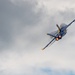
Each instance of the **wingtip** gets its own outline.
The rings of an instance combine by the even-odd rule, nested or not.
[[[49,33],[45,33],[48,35],[49,35]]]
[[[41,49],[44,50],[44,49],[45,48]]]
[[[75,22],[75,19],[72,21]]]

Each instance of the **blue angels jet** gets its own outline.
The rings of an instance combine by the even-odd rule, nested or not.
[[[58,29],[58,30],[52,33],[47,33],[47,35],[51,36],[53,39],[41,50],[43,50],[55,40],[56,41],[57,41],[61,39],[62,39],[62,37],[67,33],[67,29],[74,21],[75,23],[75,20],[72,21],[72,22],[67,25],[68,24],[61,24],[60,27],[57,23],[56,25]]]

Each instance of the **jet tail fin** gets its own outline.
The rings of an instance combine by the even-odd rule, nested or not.
[[[59,33],[61,29],[60,28],[58,24],[55,25],[57,26]]]

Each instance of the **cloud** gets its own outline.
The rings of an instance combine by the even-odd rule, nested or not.
[[[69,32],[63,39],[59,41],[54,43],[51,47],[48,47],[45,51],[41,51],[41,48],[46,45],[46,43],[50,41],[51,40],[48,36],[44,35],[48,32],[51,32],[56,29],[57,31],[55,24],[57,24],[58,22],[59,26],[62,22],[65,22],[67,24],[74,19],[75,15],[75,12],[74,5],[75,7],[74,0],[70,1],[62,1],[56,0],[58,1],[50,0],[32,0],[32,2],[29,0],[6,0],[0,0],[0,9],[1,7],[0,16],[0,37],[0,74],[3,75],[41,75],[41,74],[46,75],[67,75],[74,74],[75,70],[74,63],[75,65],[75,59],[74,61],[75,53],[74,55],[75,50],[74,43],[75,42],[74,39],[75,35],[73,34],[74,30],[74,22],[73,24],[68,30]],[[72,35],[73,37],[70,36]],[[66,71],[63,71],[64,70]]]
[[[20,35],[23,31],[24,29],[25,33],[23,34],[25,34],[29,31],[31,27],[37,24],[38,24],[41,19],[42,15],[42,10],[40,9],[36,14],[35,10],[34,12],[36,5],[35,1],[34,3],[31,3],[28,1],[23,2],[25,1],[19,1],[17,4],[17,1],[15,6],[12,2],[8,1],[10,0],[4,1],[6,0],[2,1],[2,0],[0,2],[1,12],[0,13],[1,17],[0,30],[0,35],[1,35],[0,39],[2,43],[0,44],[2,44],[1,47],[9,46],[11,43],[12,45],[13,39],[15,36],[16,34],[16,36]],[[28,29],[27,27],[28,25]],[[28,31],[25,31],[26,30]]]

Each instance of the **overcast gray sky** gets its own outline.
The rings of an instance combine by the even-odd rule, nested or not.
[[[47,49],[43,51],[41,50],[51,39],[50,37],[46,35],[47,32],[51,32],[57,30],[56,24],[59,24],[64,23],[69,24],[74,18],[75,20],[75,1],[73,0],[0,0],[0,75],[75,75],[75,32],[75,23],[73,23],[68,29],[68,31],[67,35],[63,37],[61,41],[56,42],[51,46],[47,47]]]

